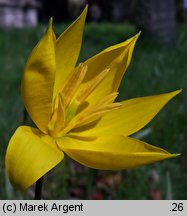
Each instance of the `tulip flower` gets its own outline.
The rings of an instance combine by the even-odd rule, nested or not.
[[[28,113],[35,124],[36,128],[24,125],[17,128],[10,141],[7,149],[5,162],[7,174],[12,184],[18,189],[25,190],[58,164],[63,160],[65,154],[81,164],[92,168],[106,170],[115,170],[133,168],[177,156],[157,147],[153,146],[139,140],[129,137],[149,123],[168,101],[180,92],[179,90],[165,94],[136,98],[119,102],[115,102],[121,80],[126,70],[130,63],[134,47],[139,35],[138,34],[124,42],[112,46],[106,49],[82,63],[77,64],[82,41],[83,30],[88,7],[86,7],[80,17],[56,39],[52,26],[52,19],[50,20],[48,28],[46,32],[32,52],[27,62],[23,75],[21,86],[21,92],[24,104]]]

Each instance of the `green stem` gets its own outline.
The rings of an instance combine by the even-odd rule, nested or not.
[[[43,179],[43,175],[41,178],[37,180],[35,188],[35,195],[34,199],[37,200],[41,200],[42,192]]]
[[[27,119],[28,114],[27,113],[26,108],[24,108],[23,115],[23,123],[24,125]]]

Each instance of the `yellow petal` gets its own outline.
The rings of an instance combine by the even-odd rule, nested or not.
[[[48,136],[43,134],[37,129],[25,126],[20,126],[16,131],[12,137],[10,141],[7,149],[5,162],[7,174],[11,182],[15,187],[19,189],[24,190],[30,186],[55,166],[62,160],[64,156],[63,152],[58,149],[54,141]]]
[[[63,84],[70,73],[74,68],[78,59],[82,42],[82,38],[84,27],[87,11],[87,6],[86,6],[83,12],[77,20],[67,29],[60,36],[57,41],[56,50],[56,60],[57,68],[55,77],[54,94],[53,99],[57,95]]]
[[[23,75],[21,89],[22,93],[22,97],[26,108],[30,116],[35,123],[42,132],[47,133],[47,124],[49,121],[51,114],[51,106],[53,91],[54,80],[55,68],[55,43],[56,39],[52,27],[52,18],[49,24],[48,30],[34,49],[31,54],[29,58]]]
[[[97,169],[108,170],[112,170],[133,168],[165,159],[170,158],[177,156],[157,147],[155,147],[143,142],[132,138],[121,136],[112,136],[108,135],[103,137],[64,137],[56,141],[61,149],[70,157],[80,163],[86,166]]]
[[[130,63],[134,47],[139,34],[138,34],[124,42],[121,43],[110,47],[93,57],[87,60],[85,63],[88,67],[88,70],[85,76],[84,81],[82,88],[84,89],[88,82],[95,78],[99,74],[103,71],[107,69],[111,69],[110,70],[108,74],[105,78],[97,87],[91,95],[89,96],[88,100],[91,104],[92,103],[105,96],[113,92],[116,92],[120,84],[122,78],[127,68]]]
[[[109,135],[107,134],[114,135],[121,135],[128,136],[136,132],[142,128],[149,123],[162,108],[166,103],[176,95],[182,91],[178,90],[176,91],[159,95],[143,97],[127,100],[121,103],[123,104],[120,108],[108,113],[101,118],[100,121],[94,122],[91,124],[82,127],[76,128],[71,131],[72,134],[77,134],[78,132],[80,136],[96,136]]]

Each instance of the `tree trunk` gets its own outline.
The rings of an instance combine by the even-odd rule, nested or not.
[[[136,17],[135,21],[139,29],[143,31],[143,36],[147,36],[152,38],[160,43],[165,44],[173,45],[175,43],[176,37],[176,17],[175,12],[176,14],[175,0],[164,0],[166,1],[160,0],[137,0],[137,8]]]

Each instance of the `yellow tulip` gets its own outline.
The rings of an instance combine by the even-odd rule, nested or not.
[[[64,153],[80,163],[86,166],[98,169],[111,170],[132,168],[176,156],[160,148],[152,146],[148,144],[130,137],[129,136],[141,129],[154,118],[154,117],[168,101],[180,92],[180,90],[164,94],[138,98],[123,101],[119,103],[114,102],[118,94],[118,88],[125,71],[130,63],[134,47],[139,34],[119,44],[110,47],[77,66],[76,65],[80,50],[82,41],[82,37],[87,10],[87,6],[78,19],[56,39],[52,26],[52,19],[50,20],[48,28],[46,32],[32,52],[27,62],[23,76],[21,85],[21,89],[23,101],[28,113],[37,127],[21,126],[17,128],[10,141],[7,149],[5,162],[8,176],[12,184],[23,191],[34,183],[41,177],[63,160]]]

